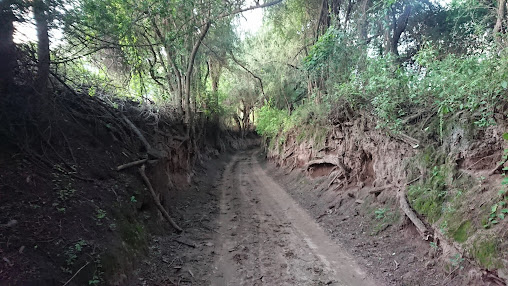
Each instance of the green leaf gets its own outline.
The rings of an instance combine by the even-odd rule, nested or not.
[[[499,204],[494,204],[491,209],[491,213],[495,213],[497,211],[498,205]]]
[[[505,90],[508,86],[508,82],[506,81],[502,81],[501,84],[501,85]]]
[[[501,214],[498,214],[498,218],[502,220],[506,217],[505,216],[503,213],[499,213]]]
[[[501,212],[501,213],[508,214],[508,208],[504,208],[506,209],[502,209]]]
[[[504,133],[502,136],[502,138],[508,141],[508,133]]]
[[[494,220],[490,223],[494,224],[498,224],[499,222],[496,220]]]

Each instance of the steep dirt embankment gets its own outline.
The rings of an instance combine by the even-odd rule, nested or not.
[[[229,140],[240,146],[239,140],[228,139],[224,142],[216,138],[218,126],[206,126],[206,118],[198,118],[195,139],[192,143],[179,120],[171,117],[173,110],[105,97],[92,97],[71,92],[63,88],[53,94],[51,98],[42,102],[32,90],[20,88],[19,92],[1,97],[0,120],[0,284],[23,285],[124,285],[136,277],[141,259],[148,254],[151,234],[172,234],[176,227],[185,227],[185,209],[175,206],[174,200],[178,194],[189,190],[194,164],[218,155],[218,150],[225,149]],[[171,226],[168,219],[172,219],[176,226]],[[206,130],[216,130],[213,134]]]
[[[364,259],[364,265],[378,278],[383,277],[387,282],[405,285],[441,284],[445,285],[478,284],[504,285],[506,280],[507,254],[502,250],[507,248],[506,222],[503,218],[506,206],[506,198],[501,182],[503,151],[506,145],[502,137],[504,124],[484,129],[475,128],[468,122],[459,120],[457,124],[443,127],[443,137],[421,131],[414,131],[411,137],[401,133],[388,132],[376,128],[376,123],[370,115],[360,114],[345,116],[346,112],[332,113],[330,126],[305,133],[315,135],[306,137],[302,130],[289,132],[285,137],[274,138],[266,154],[274,163],[290,168],[289,173],[282,174],[275,169],[273,171],[296,199],[315,216],[332,235],[350,247],[351,251]],[[413,131],[422,124],[435,123],[436,118],[420,118],[411,118]],[[297,174],[304,171],[311,179],[306,179]]]

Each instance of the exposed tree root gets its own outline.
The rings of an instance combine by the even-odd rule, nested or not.
[[[174,221],[165,209],[161,204],[158,197],[155,192],[145,172],[145,165],[142,165],[139,170],[142,177],[154,201],[158,208],[161,212],[166,220],[171,224],[171,226],[179,232],[183,231]]]
[[[140,160],[139,160],[124,164],[117,167],[117,171],[120,171],[124,169],[139,165],[144,163],[147,162],[148,159],[142,159]]]
[[[331,155],[327,155],[323,157],[323,158],[310,161],[305,165],[305,170],[308,170],[311,166],[316,165],[325,164],[329,164],[340,167],[347,174],[351,173],[351,168],[350,168],[343,163],[343,162],[339,157]]]
[[[146,139],[139,129],[124,115],[122,115],[122,118],[132,130],[138,137],[146,148],[148,154],[153,156],[157,158],[161,158],[166,157],[167,154],[164,152],[153,148]]]
[[[431,233],[427,228],[424,223],[420,220],[412,209],[409,205],[407,201],[404,189],[400,189],[397,191],[397,195],[399,199],[400,207],[403,211],[407,217],[408,217],[415,226],[417,230],[420,234],[424,240],[432,240],[433,237],[432,237]]]

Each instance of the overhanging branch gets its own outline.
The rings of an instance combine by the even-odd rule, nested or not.
[[[250,74],[256,79],[259,81],[262,93],[265,98],[266,96],[264,90],[262,79],[251,71],[243,64],[235,58],[234,54],[231,51],[230,53],[231,57],[236,64],[237,64]]]

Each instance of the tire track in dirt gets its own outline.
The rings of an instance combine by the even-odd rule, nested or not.
[[[377,285],[340,246],[333,242],[311,217],[273,180],[263,170],[257,160],[254,151],[247,151],[236,154],[225,170],[219,188],[221,192],[219,231],[215,238],[217,258],[214,264],[211,285]]]

